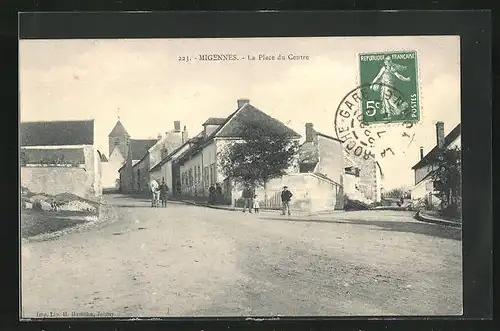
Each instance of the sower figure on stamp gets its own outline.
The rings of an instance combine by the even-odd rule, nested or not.
[[[160,185],[160,198],[162,203],[162,207],[166,207],[167,205],[167,200],[169,188],[167,184],[166,183],[164,178],[162,178],[162,182]]]
[[[372,82],[370,88],[375,91],[380,90],[380,99],[382,102],[381,113],[387,117],[394,115],[398,115],[408,107],[408,103],[401,100],[395,95],[394,86],[395,78],[408,83],[411,79],[402,75],[398,72],[406,69],[406,66],[393,63],[391,57],[387,56],[384,60],[384,64],[377,75]],[[382,85],[377,85],[378,82]]]
[[[247,208],[250,214],[251,212],[252,214],[253,202],[253,198],[255,195],[255,193],[253,187],[250,185],[245,185],[244,189],[243,190],[242,196],[244,200],[244,205],[243,212],[245,212]]]
[[[281,194],[282,206],[282,215],[289,214],[287,215],[291,215],[290,210],[290,205],[291,197],[294,195],[289,191],[287,186],[284,186]]]

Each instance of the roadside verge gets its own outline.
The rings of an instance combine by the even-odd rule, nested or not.
[[[35,242],[51,240],[58,238],[58,237],[72,233],[85,231],[93,228],[97,228],[101,226],[115,222],[117,219],[117,214],[115,209],[105,199],[101,199],[98,205],[98,216],[91,216],[87,217],[85,222],[68,227],[62,229],[57,231],[52,232],[48,232],[42,233],[22,239],[22,242]]]
[[[461,222],[457,222],[446,220],[433,216],[423,213],[419,211],[415,214],[414,218],[420,221],[430,223],[459,228],[463,227],[462,226]]]

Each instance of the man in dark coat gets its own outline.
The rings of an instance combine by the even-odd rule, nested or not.
[[[162,203],[162,207],[166,207],[167,205],[167,198],[169,189],[166,183],[164,178],[163,177],[162,182],[160,185],[160,198]]]
[[[252,214],[253,202],[253,197],[255,196],[255,192],[252,186],[250,185],[245,185],[245,186],[242,193],[242,197],[244,201],[244,205],[243,212],[245,212],[247,208],[250,214],[251,212]]]
[[[220,184],[218,183],[216,183],[216,200],[217,202],[221,202],[222,200],[222,188]]]
[[[290,210],[290,205],[291,197],[294,195],[289,191],[287,186],[284,186],[281,194],[282,206],[282,215],[289,214],[287,215],[291,215]]]

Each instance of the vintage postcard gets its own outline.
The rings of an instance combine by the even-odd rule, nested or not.
[[[385,37],[305,37],[301,38],[107,39],[21,40],[19,45],[20,87],[20,147],[21,318],[46,318],[250,316],[374,316],[461,315],[463,310],[461,208],[460,40],[458,36],[389,36]]]

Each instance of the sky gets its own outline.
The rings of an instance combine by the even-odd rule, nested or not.
[[[414,129],[415,137],[410,146],[402,146],[395,155],[379,160],[385,176],[384,189],[413,185],[414,176],[411,167],[418,161],[420,145],[427,152],[436,145],[435,122],[444,121],[446,134],[460,122],[460,44],[458,36],[403,36],[399,37],[342,37],[197,39],[21,40],[19,44],[20,121],[41,121],[95,119],[96,144],[101,151],[108,154],[108,135],[119,118],[132,138],[155,138],[159,133],[172,130],[174,121],[179,120],[192,136],[201,131],[203,122],[209,117],[225,117],[236,110],[238,98],[249,99],[251,104],[305,136],[305,123],[312,122],[316,130],[335,137],[334,116],[341,99],[358,84],[358,53],[383,51],[416,50],[418,55],[421,120]],[[309,60],[263,61],[196,61],[198,54],[233,53],[246,60],[248,56],[288,54],[308,56]],[[189,62],[179,61],[179,57],[191,57]]]

